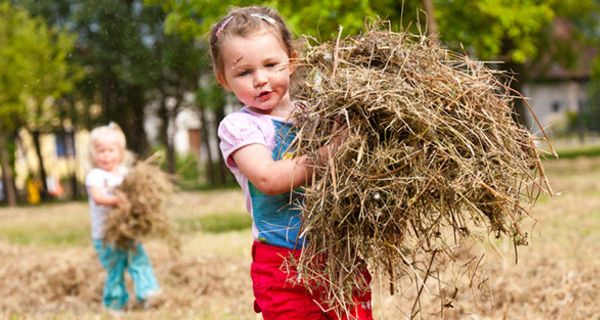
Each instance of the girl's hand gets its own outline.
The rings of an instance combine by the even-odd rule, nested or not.
[[[106,206],[116,206],[124,202],[123,196],[119,196],[113,195],[107,192],[106,188],[98,187],[90,187],[90,195],[96,204]]]
[[[123,204],[125,204],[125,194],[121,192],[117,192],[114,196],[115,199],[114,202],[113,206],[119,206]]]
[[[325,163],[338,152],[339,149],[348,138],[350,135],[350,130],[347,124],[341,121],[336,120],[333,126],[332,131],[332,138],[329,143],[319,149],[318,152],[319,157],[318,160],[318,164],[323,164]]]
[[[341,145],[349,138],[350,134],[350,130],[347,124],[343,122],[339,121],[336,121],[332,130],[333,132],[333,138],[330,144],[331,146],[331,150],[334,152],[330,155],[334,155],[338,150]]]

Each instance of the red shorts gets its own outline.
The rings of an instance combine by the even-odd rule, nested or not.
[[[262,312],[264,320],[338,320],[345,320],[349,319],[358,320],[372,320],[371,295],[370,291],[365,292],[354,296],[354,306],[348,315],[339,316],[333,310],[328,312],[322,311],[329,309],[325,304],[319,301],[322,291],[313,290],[312,294],[301,284],[291,282],[287,279],[294,279],[297,275],[296,270],[292,268],[288,271],[281,268],[283,261],[292,254],[297,259],[300,255],[300,250],[294,250],[262,243],[255,241],[252,248],[253,261],[251,267],[251,274],[255,299],[254,308],[257,313]],[[370,276],[367,271],[367,281],[370,282]]]

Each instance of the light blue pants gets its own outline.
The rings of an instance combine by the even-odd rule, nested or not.
[[[103,303],[105,307],[112,309],[120,310],[126,307],[129,295],[126,288],[124,274],[127,269],[133,281],[136,299],[141,303],[150,295],[159,291],[160,289],[157,281],[150,261],[141,244],[137,243],[128,251],[120,249],[104,243],[102,239],[93,239],[93,245],[98,254],[99,259],[107,274],[103,294]]]

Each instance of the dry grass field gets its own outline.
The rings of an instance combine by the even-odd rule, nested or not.
[[[600,306],[597,302],[600,292],[600,158],[582,159],[545,162],[553,188],[558,194],[556,198],[541,197],[532,213],[535,220],[529,227],[530,245],[519,248],[517,265],[512,244],[503,239],[478,245],[482,252],[486,252],[476,280],[458,292],[452,305],[441,310],[436,281],[430,281],[421,296],[417,318],[430,319],[600,319]],[[167,299],[162,306],[152,310],[143,310],[132,303],[124,319],[261,319],[252,312],[252,295],[249,274],[251,234],[240,191],[226,191],[177,194],[169,208],[183,242],[182,252],[174,254],[159,240],[148,240],[146,246]],[[0,319],[111,319],[101,308],[100,299],[104,274],[99,265],[89,241],[89,220],[87,203],[82,202],[32,207],[0,208]],[[389,295],[387,286],[373,283],[375,319],[407,319],[414,302],[415,283],[408,281],[396,291],[404,294]]]

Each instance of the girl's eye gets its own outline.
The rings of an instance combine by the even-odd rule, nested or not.
[[[270,63],[266,64],[266,67],[271,68],[277,66],[277,63]]]
[[[246,70],[239,72],[238,75],[239,77],[243,77],[248,76],[250,75],[250,71]]]

